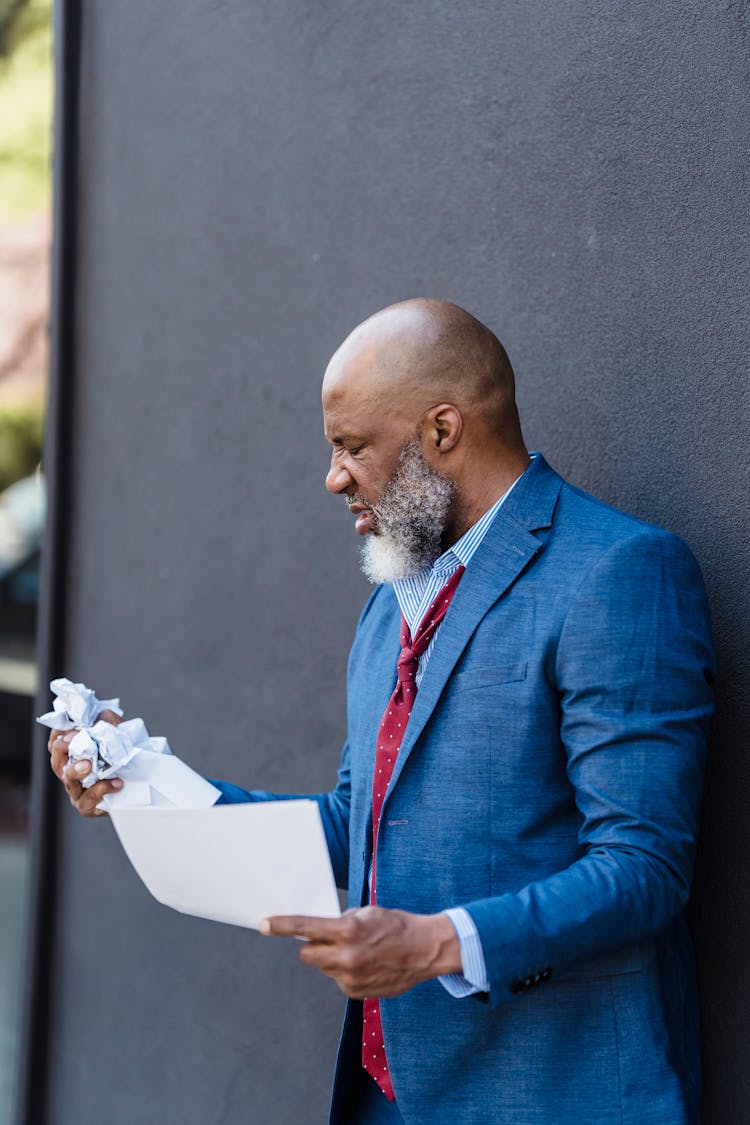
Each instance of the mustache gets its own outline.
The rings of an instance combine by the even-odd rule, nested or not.
[[[374,513],[376,512],[377,508],[362,495],[358,493],[356,493],[350,496],[347,494],[344,498],[349,509],[356,504],[359,504],[367,508]]]

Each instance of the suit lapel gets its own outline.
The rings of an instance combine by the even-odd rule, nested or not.
[[[538,454],[499,511],[468,565],[443,623],[420,686],[396,762],[384,807],[457,662],[481,620],[541,549],[544,543],[531,532],[550,526],[562,480]]]

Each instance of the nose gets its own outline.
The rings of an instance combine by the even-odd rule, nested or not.
[[[335,451],[332,459],[330,468],[325,478],[325,486],[328,491],[334,494],[340,494],[350,488],[354,483],[353,479],[349,472],[345,469],[341,463],[336,461]]]

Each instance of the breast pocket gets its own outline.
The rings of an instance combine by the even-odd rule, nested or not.
[[[453,687],[458,692],[472,691],[494,687],[525,680],[528,666],[526,662],[477,666],[457,674],[453,679]]]
[[[476,665],[452,677],[442,702],[442,717],[453,738],[467,751],[474,755],[489,755],[489,739],[493,728],[508,729],[509,725],[515,728],[526,709],[526,688],[527,663],[515,661],[502,664]]]

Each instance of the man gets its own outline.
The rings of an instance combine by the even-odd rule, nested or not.
[[[684,920],[698,820],[713,662],[704,592],[697,564],[677,537],[614,510],[564,482],[540,456],[526,453],[515,406],[513,372],[499,340],[468,313],[444,301],[416,300],[386,308],[355,329],[330,361],[323,384],[324,433],[334,450],[326,487],[346,500],[363,540],[363,566],[377,587],[363,611],[349,660],[348,736],[336,789],[317,798],[338,883],[348,885],[351,910],[340,919],[269,918],[264,933],[307,937],[300,957],[332,977],[349,998],[336,1073],[331,1121],[522,1125],[692,1125],[698,1122],[699,1070],[694,973]],[[53,764],[78,810],[88,815],[113,782],[83,789],[65,770],[65,744],[52,735]],[[277,799],[220,782],[224,801]]]

